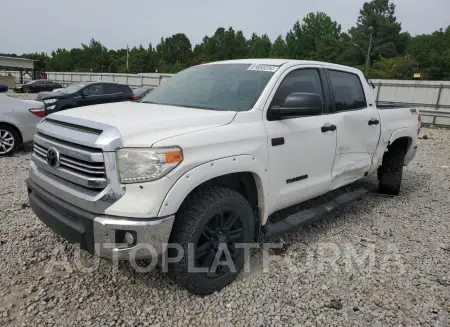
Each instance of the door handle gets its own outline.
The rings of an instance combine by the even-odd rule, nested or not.
[[[334,131],[336,130],[336,126],[334,125],[325,125],[321,127],[321,131],[323,132]]]
[[[368,125],[377,125],[379,124],[379,120],[377,119],[370,119],[368,123]]]

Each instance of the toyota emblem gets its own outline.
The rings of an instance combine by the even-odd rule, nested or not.
[[[57,149],[52,147],[53,148],[48,149],[46,157],[47,159],[47,163],[49,166],[54,168],[59,167],[60,161],[60,157],[59,153]]]

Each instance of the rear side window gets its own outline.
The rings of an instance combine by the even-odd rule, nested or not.
[[[355,74],[339,71],[329,70],[329,73],[333,91],[335,100],[336,111],[340,111],[360,109],[366,108],[367,104],[364,91],[359,76]]]
[[[112,84],[104,84],[103,86],[105,94],[110,94],[119,93],[120,91],[116,85]]]
[[[314,69],[300,69],[291,72],[285,77],[274,96],[270,106],[282,106],[286,99],[289,94],[298,92],[303,93],[310,93],[317,94],[323,99],[323,91],[320,76],[318,70]]]
[[[130,94],[133,93],[131,89],[128,85],[120,85],[120,92],[122,92],[126,94]]]
[[[127,94],[132,93],[131,89],[127,85],[115,84],[105,84],[105,89],[108,91],[105,93],[109,94],[113,94],[122,93]]]

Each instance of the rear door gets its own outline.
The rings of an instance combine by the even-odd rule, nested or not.
[[[119,85],[113,84],[104,84],[103,87],[105,95],[104,95],[103,99],[103,103],[115,102],[120,101],[120,93]]]
[[[273,211],[298,203],[329,191],[331,183],[331,173],[336,147],[336,131],[321,127],[334,125],[336,116],[327,113],[329,101],[329,91],[325,75],[321,65],[307,67],[296,66],[289,69],[282,75],[269,98],[269,104],[266,110],[264,120],[268,136],[270,193],[274,200],[273,205]],[[288,95],[295,92],[316,93],[324,100],[323,114],[312,116],[293,117],[288,119],[269,121],[267,117],[267,110],[274,106],[281,106]]]
[[[103,84],[97,83],[99,84],[94,84],[87,86],[84,90],[84,102],[83,100],[84,105],[92,105],[104,103],[105,93],[106,91]]]
[[[104,103],[109,103],[122,101],[123,97],[123,94],[122,85],[116,84],[105,84],[104,86],[105,92]]]
[[[372,159],[378,144],[380,133],[380,120],[378,112],[372,98],[366,99],[366,92],[370,91],[361,81],[362,74],[359,75],[351,71],[328,69],[329,81],[332,89],[336,123],[337,127],[337,145],[335,158],[332,173],[332,190],[362,178],[369,170],[372,164]]]
[[[127,85],[119,85],[119,88],[121,92],[120,97],[120,101],[128,101],[132,100],[136,98],[133,92],[129,86]]]
[[[46,88],[45,80],[36,80],[30,87],[36,92],[44,91],[46,90],[45,86]]]

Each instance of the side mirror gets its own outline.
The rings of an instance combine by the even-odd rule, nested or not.
[[[296,92],[288,95],[284,102],[283,106],[275,106],[270,108],[268,112],[268,120],[280,120],[284,118],[293,117],[305,116],[318,115],[322,113],[323,105],[323,101],[321,97],[317,94],[309,93],[304,93]]]

